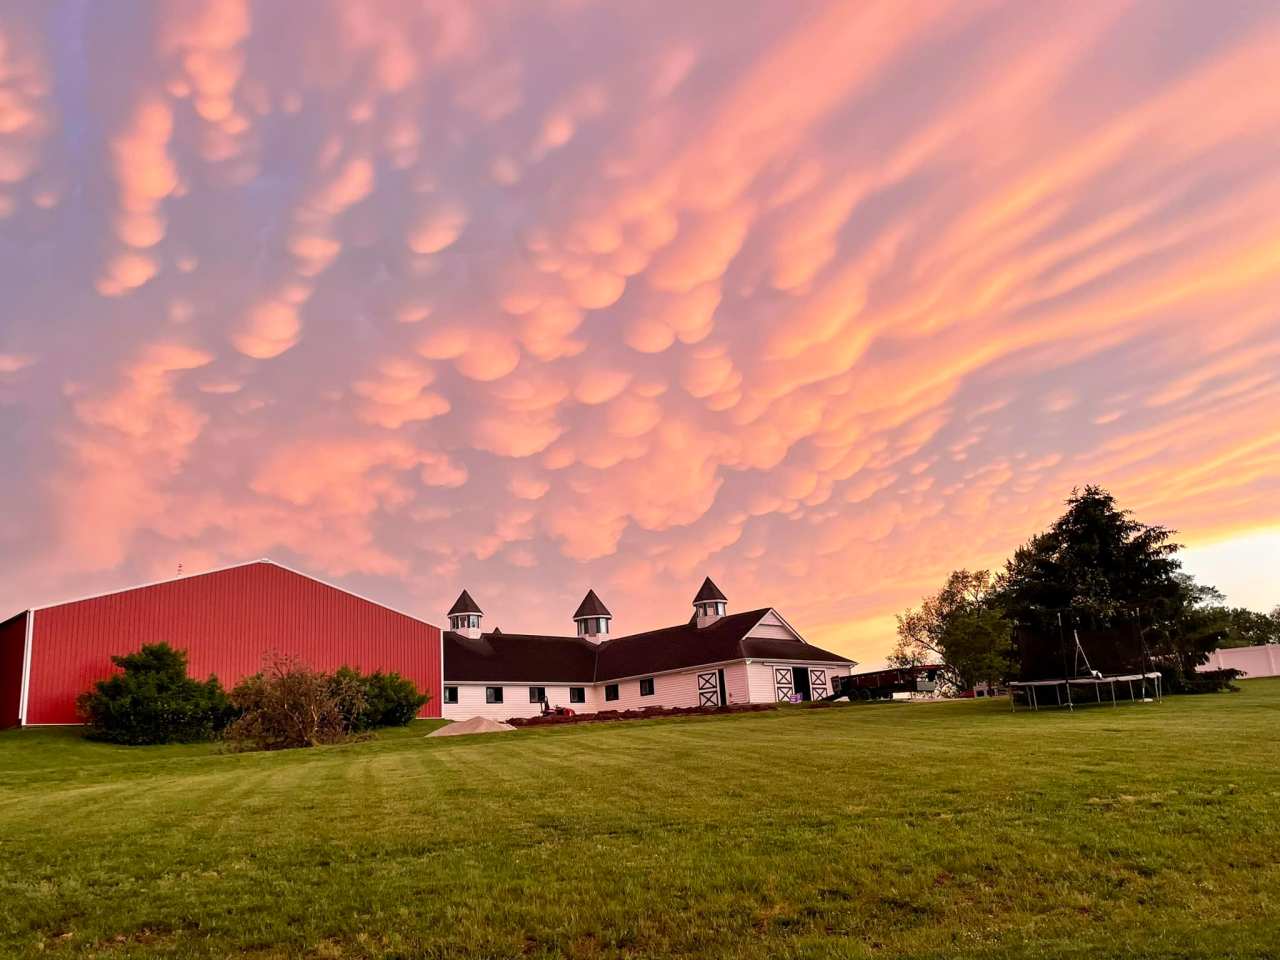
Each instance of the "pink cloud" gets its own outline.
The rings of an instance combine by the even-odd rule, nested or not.
[[[1280,125],[1273,73],[1280,20],[1266,8],[1160,11],[1129,3],[1081,5],[1052,16],[1002,0],[771,4],[745,19],[733,4],[319,2],[305,22],[244,0],[144,4],[112,27],[95,7],[82,18],[87,70],[63,75],[71,39],[20,4],[0,13],[0,276],[10,297],[0,338],[0,423],[15,437],[0,485],[24,516],[0,534],[0,600],[14,607],[162,571],[274,553],[433,618],[466,585],[506,629],[560,629],[586,583],[596,584],[627,630],[681,619],[700,576],[711,572],[737,605],[774,603],[826,645],[874,658],[887,644],[893,615],[955,567],[993,563],[1050,519],[1073,484],[1102,481],[1150,520],[1193,530],[1198,541],[1280,522],[1280,323],[1280,185],[1272,159]]]

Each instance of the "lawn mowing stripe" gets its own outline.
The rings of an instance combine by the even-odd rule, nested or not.
[[[193,770],[191,757],[102,767],[97,794],[104,837],[68,830],[75,842],[43,855],[65,874],[0,937],[57,956],[152,925],[162,933],[158,945],[130,941],[110,955],[141,955],[168,945],[198,957],[247,948],[261,955],[446,956],[682,954],[692,956],[849,956],[864,953],[928,956],[959,944],[974,956],[1045,956],[1033,937],[1049,938],[1056,955],[1125,956],[1145,947],[1129,930],[1178,929],[1184,940],[1147,936],[1171,952],[1221,946],[1260,957],[1278,877],[1275,827],[1251,825],[1277,798],[1274,737],[1256,727],[1274,719],[1243,696],[1220,723],[1211,698],[1179,701],[1171,711],[1134,725],[1089,716],[1011,717],[983,704],[802,711],[698,721],[619,723],[476,738],[403,738],[284,756],[212,757]],[[40,820],[2,807],[0,841],[20,872],[42,854],[12,840],[14,825]],[[1252,905],[1229,936],[1204,941],[1198,932],[1222,902]],[[1209,849],[1236,861],[1207,874],[1196,865]],[[20,791],[25,806],[59,792],[33,783]],[[1259,734],[1221,750],[1222,734],[1249,729]],[[779,766],[773,758],[798,752],[804,763]],[[114,791],[117,787],[150,794],[145,804]],[[16,903],[22,888],[9,882],[3,903]],[[131,842],[143,845],[144,859],[123,857]],[[1187,752],[1204,757],[1204,766],[1178,764]],[[1018,846],[1031,865],[1006,856]]]

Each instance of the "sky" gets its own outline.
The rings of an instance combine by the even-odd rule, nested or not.
[[[871,662],[893,643],[893,615],[937,587],[952,568],[993,566],[1057,516],[1073,486],[1102,483],[1142,520],[1177,528],[1190,568],[1239,604],[1270,610],[1280,593],[1280,5],[1246,0],[867,2],[316,0],[303,5],[245,0],[4,0],[0,27],[0,612],[266,556],[438,622],[463,586],[504,630],[572,632],[571,613],[589,586],[613,609],[615,634],[684,621],[703,576],[712,575],[737,610],[774,605],[811,640]]]

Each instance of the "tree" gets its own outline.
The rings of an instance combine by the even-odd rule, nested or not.
[[[405,726],[415,718],[423,705],[429,700],[429,696],[420,693],[412,682],[399,674],[376,671],[370,674],[362,674],[354,668],[344,666],[334,673],[334,680],[337,690],[359,690],[359,699],[344,695],[341,702],[345,724],[350,731],[359,732],[387,726]]]
[[[960,678],[959,689],[970,690],[979,683],[998,684],[1010,674],[1012,665],[1012,625],[999,610],[984,605],[960,612],[945,627],[943,645],[945,660]]]
[[[972,689],[978,682],[998,682],[1008,673],[1012,648],[1011,625],[993,601],[993,579],[990,571],[953,571],[939,592],[926,598],[918,609],[910,609],[898,616],[898,643],[889,661],[896,666],[943,665],[945,684],[960,690]]]
[[[1081,625],[1096,628],[1112,624],[1122,611],[1139,604],[1180,599],[1184,588],[1177,578],[1181,566],[1175,555],[1181,547],[1172,541],[1173,531],[1135,521],[1130,511],[1119,509],[1112,494],[1092,484],[1081,491],[1075,490],[1067,501],[1068,510],[1047,530],[1016,550],[998,579],[997,588],[1006,611],[1021,625],[1044,629],[1052,628],[1058,613],[1069,609]]]
[[[1169,679],[1173,690],[1182,689],[1195,678],[1196,668],[1207,661],[1212,651],[1220,645],[1229,633],[1230,622],[1222,605],[1223,594],[1214,587],[1198,584],[1189,574],[1179,573],[1174,576],[1180,590],[1175,597],[1150,603],[1150,618],[1144,608],[1137,614],[1146,631],[1148,646],[1158,663],[1173,670]]]
[[[217,679],[211,675],[204,683],[189,677],[187,654],[164,643],[142,645],[137,653],[112,657],[112,663],[122,671],[98,683],[77,699],[77,709],[89,728],[89,737],[116,743],[135,745],[201,741],[214,738],[234,717],[234,709]]]
[[[1020,629],[1043,635],[1057,630],[1058,616],[1068,619],[1069,627],[1121,636],[1140,635],[1152,659],[1169,671],[1171,684],[1188,683],[1226,632],[1226,621],[1218,612],[1223,596],[1212,587],[1200,585],[1182,571],[1173,530],[1136,521],[1130,511],[1119,509],[1114,497],[1101,487],[1091,485],[1071,493],[1065,513],[1047,530],[1018,549],[999,577],[996,589],[1001,604]]]
[[[1227,621],[1226,636],[1219,644],[1223,647],[1240,647],[1274,643],[1280,643],[1280,608],[1271,614],[1264,614],[1245,608],[1222,608],[1222,614]]]

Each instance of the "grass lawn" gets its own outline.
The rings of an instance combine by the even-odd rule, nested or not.
[[[285,753],[229,755],[208,747],[121,748],[87,743],[67,729],[0,733],[0,957],[515,957],[1274,957],[1280,954],[1280,680],[1254,680],[1238,694],[1168,699],[1164,704],[1010,715],[1006,703],[890,704],[545,729],[478,737],[424,739],[425,722],[366,743]]]

